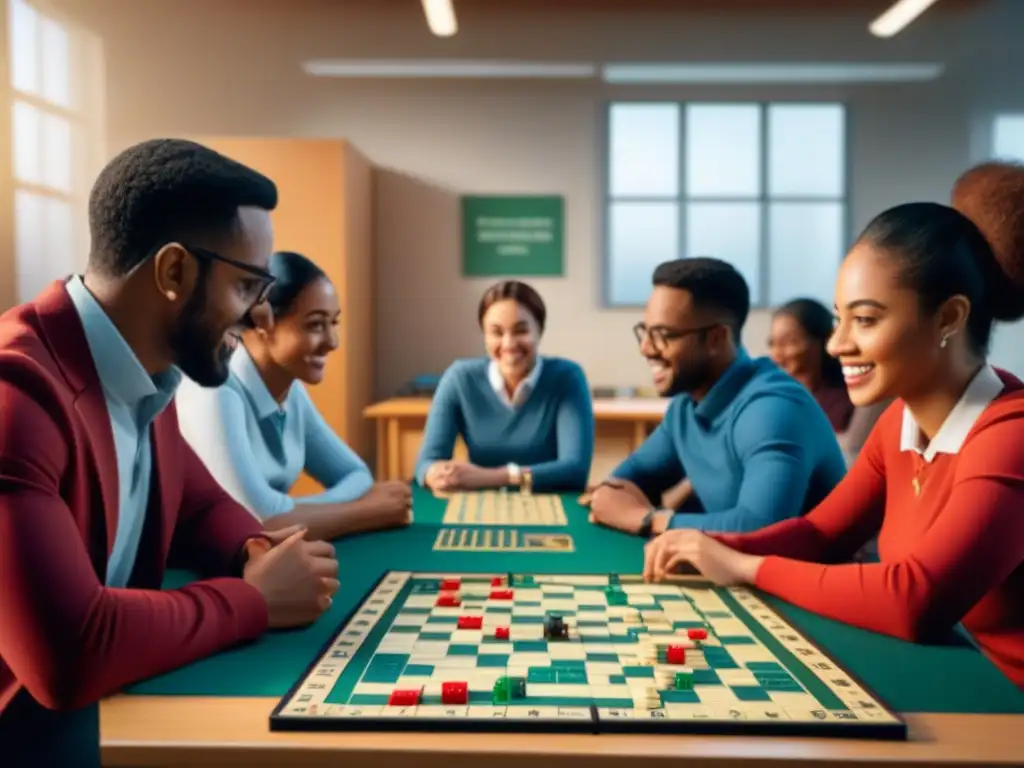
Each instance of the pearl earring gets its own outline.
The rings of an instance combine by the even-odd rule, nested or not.
[[[940,348],[946,348],[950,334],[947,333],[942,335],[940,342]]]

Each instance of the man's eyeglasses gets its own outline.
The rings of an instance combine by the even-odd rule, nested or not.
[[[638,343],[642,345],[645,338],[649,338],[655,350],[659,352],[664,351],[668,344],[687,335],[706,332],[720,324],[712,324],[690,329],[674,329],[664,326],[655,326],[648,328],[645,323],[640,322],[633,326],[633,331]]]
[[[254,306],[263,303],[266,299],[277,278],[270,272],[222,255],[208,249],[182,244],[183,248],[195,256],[210,261],[219,261],[234,267],[247,273],[261,281],[257,293],[257,297],[253,303]]]

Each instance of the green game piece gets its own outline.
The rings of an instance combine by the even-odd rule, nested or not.
[[[609,606],[620,606],[628,604],[628,595],[620,589],[608,588],[605,591],[606,599]]]
[[[502,676],[495,683],[492,690],[492,703],[495,704],[507,703],[518,698],[524,698],[526,694],[526,680],[521,677],[514,677]]]
[[[675,688],[678,690],[691,690],[693,687],[693,674],[690,672],[676,672],[675,677]]]

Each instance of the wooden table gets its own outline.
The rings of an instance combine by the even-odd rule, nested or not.
[[[617,464],[640,446],[650,433],[662,420],[669,401],[661,398],[595,398],[593,402],[595,423],[595,446],[591,477],[602,478]],[[431,401],[428,397],[391,398],[364,408],[364,416],[376,422],[376,475],[379,480],[411,480]],[[460,439],[455,452],[456,457],[465,459],[465,448]]]
[[[911,736],[908,742],[888,742],[816,739],[661,736],[502,734],[270,733],[266,718],[278,701],[271,698],[152,697],[119,696],[104,703],[102,711],[103,765],[139,768],[205,768],[222,765],[262,768],[266,766],[299,766],[306,768],[373,765],[430,768],[520,768],[529,763],[570,768],[654,765],[728,768],[766,766],[881,768],[885,766],[1020,766],[1024,751],[1024,715],[908,714]]]

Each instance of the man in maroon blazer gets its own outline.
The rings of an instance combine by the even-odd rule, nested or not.
[[[308,624],[326,609],[337,586],[337,566],[331,545],[304,541],[302,530],[266,535],[258,521],[220,488],[180,435],[172,397],[182,374],[206,386],[219,386],[228,376],[227,360],[252,307],[262,300],[273,279],[266,269],[273,248],[270,212],[277,204],[276,185],[260,174],[191,141],[158,140],[141,143],[118,155],[99,175],[89,200],[91,243],[87,273],[53,283],[35,299],[0,316],[0,764],[97,765],[96,702],[125,686],[260,636],[267,628]],[[160,590],[167,564],[191,568],[206,579],[177,590]],[[68,741],[67,736],[84,722],[89,741]]]

